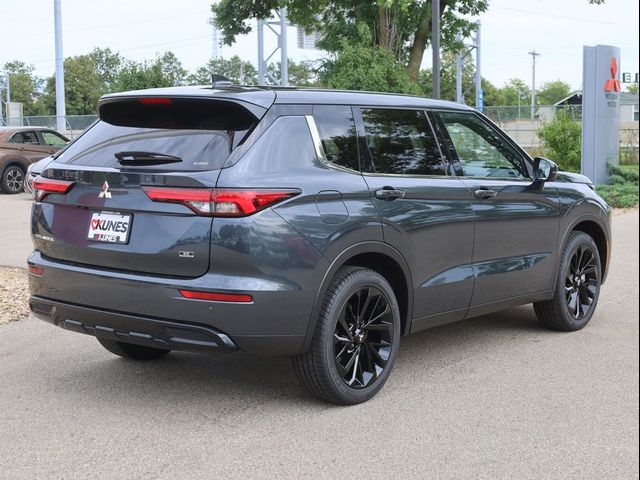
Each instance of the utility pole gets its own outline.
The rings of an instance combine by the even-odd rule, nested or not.
[[[463,60],[464,58],[461,51],[456,53],[455,61],[456,59],[456,103],[463,103],[464,101],[463,95],[462,76],[462,72],[464,65]],[[459,43],[462,43],[462,37],[460,33],[458,33],[456,38]]]
[[[433,55],[432,68],[432,96],[435,100],[440,98],[440,4],[439,0],[432,0],[432,51]]]
[[[55,35],[55,79],[56,101],[56,125],[58,131],[63,132],[66,130],[66,117],[65,96],[63,54],[61,19],[61,0],[54,0],[54,13]]]
[[[483,106],[484,100],[482,87],[481,82],[482,77],[481,74],[481,25],[480,21],[477,22],[476,39],[476,74],[475,78],[476,102],[476,109],[481,112],[484,110]]]
[[[536,57],[542,55],[534,50],[527,53],[532,56],[532,83],[531,106],[531,120],[533,121],[535,118],[536,92],[536,78],[535,74],[536,64]]]

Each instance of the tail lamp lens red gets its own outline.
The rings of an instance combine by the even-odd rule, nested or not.
[[[227,293],[209,292],[185,290],[179,290],[181,295],[186,298],[191,299],[213,301],[236,303],[249,303],[253,301],[252,296],[245,294],[237,294]]]
[[[143,186],[143,190],[152,201],[183,204],[200,215],[222,217],[241,217],[250,215],[298,194],[298,190],[285,189],[271,190],[216,189],[182,188]]]
[[[33,184],[34,197],[36,201],[40,201],[49,194],[65,194],[72,188],[75,183],[75,181],[62,180],[45,178],[39,176],[34,179]]]

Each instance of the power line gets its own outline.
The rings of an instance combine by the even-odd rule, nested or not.
[[[605,24],[619,26],[629,27],[633,28],[637,28],[640,26],[637,24],[629,24],[621,23],[599,20],[594,20],[585,18],[566,16],[533,11],[509,7],[495,6],[490,8],[492,8],[505,10],[528,14],[532,15],[557,18],[565,20],[579,21],[584,22],[600,24]]]
[[[155,47],[167,45],[174,45],[177,43],[190,42],[194,40],[209,39],[211,38],[210,35],[203,35],[205,36],[200,36],[188,38],[166,42],[159,43],[140,46],[117,50],[117,53],[138,50]],[[50,59],[43,59],[34,61],[26,62],[24,63],[35,64],[50,63],[55,61],[55,59],[48,58]],[[181,45],[173,48],[175,49],[182,48],[200,43],[199,41],[194,43],[190,43],[187,45]]]
[[[201,16],[205,14],[204,12],[194,12],[185,14],[162,17],[159,17],[151,19],[140,20],[128,22],[121,22],[113,24],[106,24],[94,26],[90,26],[68,29],[64,29],[61,33],[68,33],[91,30],[95,30],[141,24],[157,22],[157,21],[172,20],[185,17],[194,16]],[[49,36],[54,32],[47,30],[40,30],[36,32],[23,32],[18,34],[6,35],[0,36],[0,39],[35,36]]]

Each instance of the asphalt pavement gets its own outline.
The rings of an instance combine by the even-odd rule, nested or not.
[[[396,367],[387,385],[374,400],[354,407],[335,407],[312,399],[297,383],[287,359],[229,355],[210,356],[175,352],[155,362],[139,364],[117,358],[102,348],[94,338],[58,329],[32,318],[0,327],[0,479],[187,478],[579,478],[638,478],[638,355],[638,211],[614,217],[614,251],[609,280],[603,288],[597,313],[586,328],[576,333],[556,333],[539,326],[530,305],[425,331],[403,339]],[[0,234],[0,255],[23,247],[19,236]],[[0,197],[1,218],[11,211]]]

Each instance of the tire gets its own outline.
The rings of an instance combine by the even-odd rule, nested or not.
[[[600,256],[595,242],[588,234],[578,231],[574,231],[569,235],[563,250],[553,298],[549,300],[534,303],[534,307],[537,317],[542,323],[550,328],[561,331],[574,331],[582,329],[591,319],[596,308],[599,296],[602,273]]]
[[[25,177],[25,172],[20,166],[14,165],[8,165],[3,172],[0,181],[1,190],[5,193],[10,194],[15,194],[20,193],[23,189],[23,185]]]
[[[309,352],[292,359],[295,373],[299,380],[314,396],[329,402],[342,405],[351,405],[370,400],[383,386],[391,372],[399,346],[401,324],[399,307],[393,290],[384,277],[367,268],[346,266],[337,272],[324,298]]]
[[[117,341],[96,337],[98,341],[105,349],[114,354],[132,360],[142,361],[155,360],[169,353],[171,350],[143,346]]]

